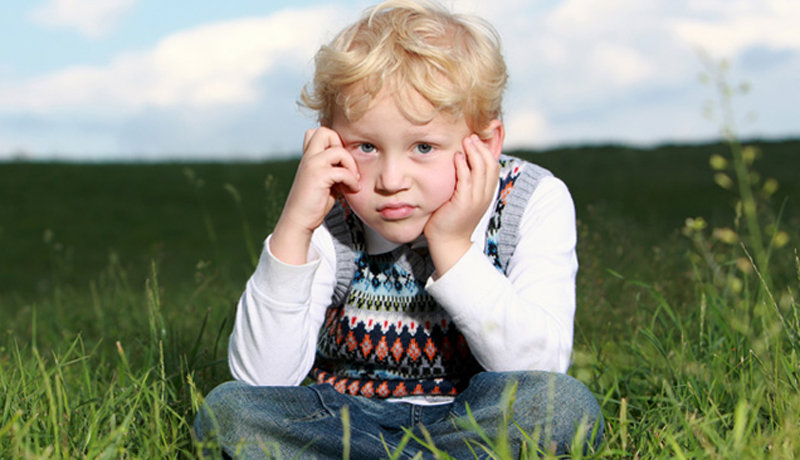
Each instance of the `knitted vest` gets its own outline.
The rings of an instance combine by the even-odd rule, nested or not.
[[[330,383],[340,393],[382,398],[416,395],[454,395],[465,388],[471,377],[482,369],[472,355],[465,339],[447,313],[423,288],[435,268],[427,251],[420,252],[405,244],[388,253],[372,255],[366,253],[363,225],[341,199],[324,220],[332,235],[336,252],[336,286],[318,341],[316,362],[311,375],[319,383]],[[500,195],[490,219],[486,234],[485,254],[503,274],[519,239],[519,224],[527,203],[542,178],[551,175],[546,169],[513,157],[501,156]]]

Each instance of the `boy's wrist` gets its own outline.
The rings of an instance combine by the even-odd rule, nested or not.
[[[307,257],[313,232],[301,227],[294,227],[286,223],[282,217],[275,228],[269,241],[269,247],[270,251],[274,257],[285,264],[296,265],[302,265],[307,263]]]
[[[441,277],[455,265],[471,247],[472,243],[469,238],[457,238],[459,239],[428,240],[429,252],[436,270],[436,276]]]

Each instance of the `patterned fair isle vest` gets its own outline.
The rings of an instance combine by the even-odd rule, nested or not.
[[[455,395],[466,387],[471,377],[482,369],[470,352],[467,342],[447,313],[423,288],[435,268],[428,254],[403,245],[388,253],[367,255],[362,224],[343,200],[339,201],[326,218],[325,223],[333,237],[336,254],[337,285],[319,336],[316,363],[310,375],[319,383],[330,383],[341,393],[379,398],[400,397],[415,395]],[[543,168],[510,156],[501,156],[500,196],[487,228],[485,254],[503,274],[519,238],[519,224],[528,200],[542,178],[551,174]]]

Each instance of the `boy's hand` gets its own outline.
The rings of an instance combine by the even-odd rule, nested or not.
[[[456,170],[456,186],[451,199],[435,211],[425,226],[424,233],[429,245],[429,250],[439,277],[450,269],[467,251],[471,244],[471,235],[495,195],[499,177],[499,164],[494,155],[480,139],[477,135],[473,134],[463,140],[464,153],[457,153],[454,158]]]
[[[306,131],[303,147],[303,155],[297,170],[294,181],[279,219],[273,232],[270,242],[270,249],[273,255],[284,263],[298,265],[305,264],[312,233],[319,227],[334,204],[340,187],[346,187],[351,191],[358,191],[359,187],[358,181],[359,175],[357,166],[350,153],[345,150],[338,134],[329,128],[322,127]]]

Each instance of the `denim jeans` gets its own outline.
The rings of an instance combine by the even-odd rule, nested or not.
[[[426,459],[435,456],[430,448],[420,443],[431,444],[456,459],[483,457],[487,455],[481,446],[491,446],[499,437],[509,439],[506,446],[515,459],[523,446],[532,447],[537,440],[540,449],[559,454],[568,454],[577,434],[584,451],[599,444],[602,437],[603,419],[596,399],[582,383],[567,375],[547,372],[482,372],[473,377],[468,387],[450,403],[430,406],[380,400],[340,394],[329,384],[289,387],[257,387],[234,381],[222,384],[209,393],[194,422],[195,435],[212,454],[214,446],[220,447],[227,458],[342,458],[346,451],[351,459],[384,459],[402,448],[401,458],[411,458],[420,451]],[[342,414],[345,407],[350,421],[345,432]],[[464,425],[477,422],[479,430]]]

